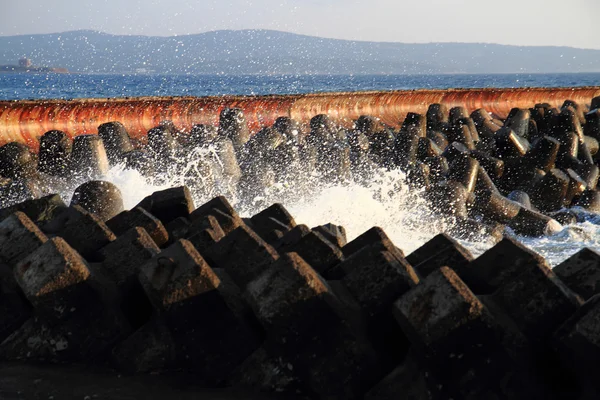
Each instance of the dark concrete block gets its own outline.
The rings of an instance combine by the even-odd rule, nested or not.
[[[311,231],[296,243],[281,249],[282,252],[295,252],[301,257],[319,273],[323,273],[343,260],[343,253],[339,248],[330,242],[317,232]]]
[[[144,209],[140,207],[136,207],[128,211],[124,211],[107,221],[106,224],[118,237],[128,231],[132,228],[137,227],[143,228],[152,238],[156,244],[160,247],[167,243],[168,238],[168,234],[164,226],[161,221],[149,213]]]
[[[14,277],[13,270],[8,265],[0,264],[0,343],[21,326],[29,319],[32,313],[32,306],[26,299],[23,294]]]
[[[47,241],[47,236],[23,213],[18,211],[0,222],[0,262],[5,263],[10,266],[13,267],[21,260],[33,252]]]
[[[172,335],[165,323],[162,319],[155,319],[143,326],[113,348],[112,353],[112,358],[114,363],[118,369],[127,373],[147,373],[155,371],[163,371],[172,366],[175,361],[176,355],[175,346]]]
[[[41,227],[66,209],[67,207],[59,194],[52,194],[40,198],[28,200],[0,210],[0,221],[17,211],[20,211],[24,213],[37,225]]]
[[[186,239],[188,239],[201,254],[213,245],[222,239],[225,235],[220,225],[215,217],[211,215],[209,215],[203,219],[195,220],[190,226],[188,230]]]
[[[245,316],[244,306],[239,295],[239,291],[228,278],[222,280],[187,240],[180,240],[141,267],[139,278],[150,299],[159,309],[164,310],[164,318],[172,336],[176,351],[176,366],[195,372],[199,381],[213,385],[223,382],[235,367],[260,346],[260,333],[256,332]]]
[[[116,239],[116,235],[95,215],[88,212],[79,206],[76,205],[69,208],[47,224],[44,228],[47,232],[57,234],[68,242],[67,243],[82,255],[87,258],[94,258],[96,251],[105,246]]]
[[[516,324],[525,335],[535,341],[542,341],[549,337],[558,327],[572,315],[584,301],[573,293],[552,271],[548,265],[543,261],[526,264],[519,274],[502,285],[493,295],[493,300]]]
[[[310,228],[303,224],[294,226],[294,228],[286,232],[280,239],[273,243],[273,247],[277,250],[290,246],[297,243],[305,236],[311,232]]]
[[[448,237],[441,236],[431,239],[436,241],[429,245],[427,243],[422,247],[426,247],[432,249],[440,248],[434,245],[440,243],[443,248],[438,251],[433,250],[429,253],[429,257],[425,258],[427,254],[423,253],[423,250],[417,249],[423,255],[425,259],[417,264],[412,264],[415,270],[420,277],[426,277],[431,273],[444,266],[448,266],[457,272],[460,276],[465,267],[474,259],[470,252],[456,241]],[[414,260],[418,257],[409,257]]]
[[[553,271],[568,287],[582,297],[586,301],[596,294],[600,293],[600,254],[591,249],[584,248],[555,267]]]
[[[391,241],[387,235],[382,228],[378,227],[373,227],[363,233],[342,247],[343,254],[347,257],[365,247],[377,242],[382,242],[391,243]]]
[[[271,263],[277,260],[279,256],[275,249],[260,238],[257,234],[244,225],[239,227],[212,246],[207,249],[204,253],[214,267],[223,268],[228,272],[240,288],[244,288],[250,281],[254,279],[270,266]]]
[[[375,355],[368,345],[352,333],[338,312],[340,306],[339,301],[319,275],[300,257],[294,253],[286,253],[269,269],[248,285],[246,296],[257,317],[267,332],[266,350],[270,354],[279,354],[290,364],[290,370],[302,378],[311,389],[322,397],[335,396],[342,398],[359,398],[368,388],[382,377]]]
[[[163,224],[167,224],[178,217],[184,217],[188,218],[194,209],[194,203],[190,191],[185,185],[156,192],[142,200],[136,207],[142,207],[151,214],[160,219]]]
[[[138,274],[140,266],[160,252],[159,248],[147,232],[142,227],[134,227],[103,248],[99,250],[99,254],[102,258],[102,271],[118,285],[123,285],[130,278]]]
[[[472,261],[465,269],[462,278],[476,294],[487,294],[492,293],[522,273],[532,265],[544,262],[544,258],[512,238],[505,237],[504,239]]]
[[[331,223],[327,223],[313,228],[312,230],[319,233],[323,236],[329,241],[333,244],[340,248],[346,245],[347,241],[345,228],[343,226],[335,225]]]
[[[200,206],[190,214],[190,219],[193,223],[195,220],[202,219],[209,215],[213,215],[217,220],[226,235],[231,232],[243,224],[238,214],[224,196],[219,196]]]

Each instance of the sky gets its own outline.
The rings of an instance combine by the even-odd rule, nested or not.
[[[600,49],[600,0],[330,0],[71,0],[0,0],[0,36],[59,32],[83,29],[92,29],[114,34],[169,36],[191,34],[223,29],[269,29],[339,39],[415,43],[438,42],[468,42],[522,45],[550,45]]]

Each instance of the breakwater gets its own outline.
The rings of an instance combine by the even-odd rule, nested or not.
[[[375,115],[359,115],[352,123],[324,113],[311,115],[307,123],[284,115],[256,131],[241,107],[222,107],[214,124],[197,123],[185,130],[170,121],[159,121],[137,142],[118,121],[101,122],[93,134],[72,135],[56,129],[42,133],[36,152],[17,140],[0,147],[3,207],[0,217],[3,304],[7,304],[0,355],[4,360],[101,365],[126,373],[187,377],[200,387],[235,387],[298,394],[311,398],[394,398],[401,394],[418,398],[594,398],[597,394],[594,359],[596,336],[600,331],[595,324],[598,253],[584,248],[552,270],[544,259],[506,235],[510,231],[532,236],[549,235],[597,208],[599,98],[565,99],[510,108],[504,116],[485,110],[435,103],[425,105],[422,112],[410,112],[394,127]],[[350,239],[342,225],[303,226],[283,205],[269,203],[269,189],[308,194],[322,183],[367,185],[381,177],[380,172],[400,174],[403,184],[372,195],[384,198],[404,190],[414,194],[413,202],[422,201],[448,230],[409,252],[394,244],[383,229],[374,226]],[[126,210],[121,189],[104,179],[111,165],[121,165],[156,183],[176,175],[184,185],[158,191]],[[477,257],[455,239],[475,234],[497,243]],[[238,211],[245,206],[259,210],[243,218]],[[68,207],[57,191],[72,193]]]

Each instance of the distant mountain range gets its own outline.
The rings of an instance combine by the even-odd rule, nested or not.
[[[71,72],[106,73],[149,72],[183,74],[416,74],[465,73],[533,73],[600,72],[600,51],[554,46],[534,47],[471,43],[439,43],[417,44],[353,41],[321,38],[269,30],[224,30],[184,36],[159,37],[114,35],[93,31],[75,31],[60,33],[0,37],[0,64],[14,64],[20,57],[28,57],[38,66],[67,68]]]

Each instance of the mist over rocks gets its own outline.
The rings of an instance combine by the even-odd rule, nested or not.
[[[232,75],[259,74],[266,75],[289,74],[297,75],[314,74],[360,74],[434,74],[459,73],[527,73],[600,72],[600,50],[595,50],[548,46],[516,46],[476,43],[435,43],[419,44],[354,41],[322,38],[268,30],[226,30],[171,37],[114,35],[95,31],[82,30],[58,33],[0,37],[0,64],[13,64],[25,54],[36,64],[67,68],[70,72],[101,73],[119,73],[148,72],[166,74],[217,74]]]

